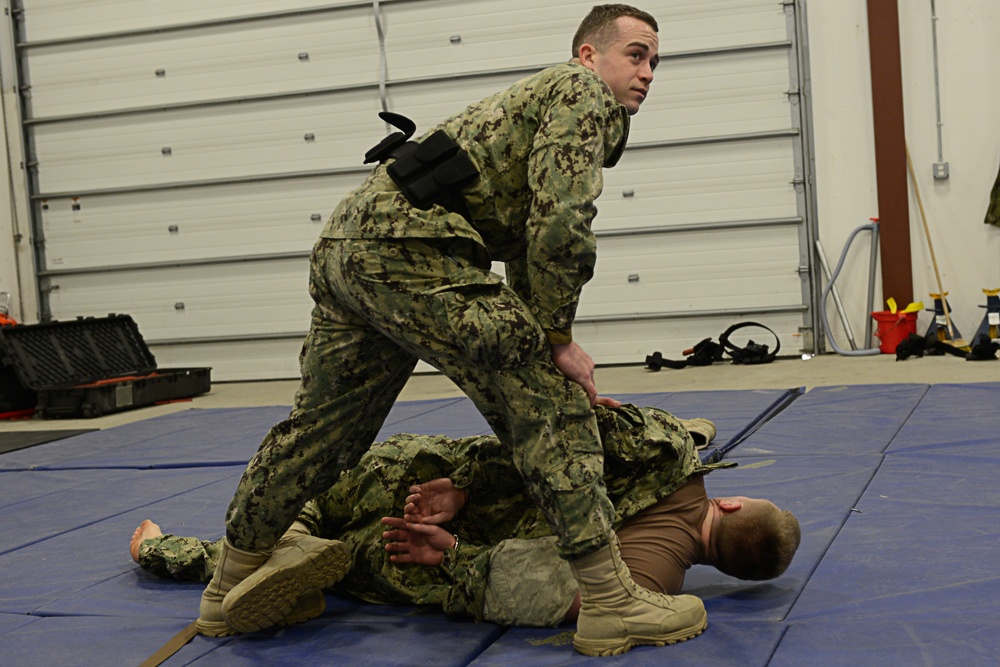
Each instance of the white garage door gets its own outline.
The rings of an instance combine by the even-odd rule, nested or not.
[[[387,132],[376,113],[384,107],[412,117],[421,129],[528,74],[568,58],[571,35],[593,1],[387,0],[380,2],[144,0],[24,0],[14,13],[43,320],[126,312],[134,317],[161,366],[212,366],[215,380],[294,377],[311,305],[306,292],[308,251],[336,203],[365,176],[362,155]],[[815,311],[809,248],[814,234],[807,118],[801,87],[805,60],[800,2],[768,0],[656,0],[641,4],[659,19],[662,57],[651,96],[633,122],[630,145],[618,167],[608,171],[595,228],[600,240],[597,272],[581,301],[576,336],[600,364],[639,363],[655,348],[669,357],[741,319],[754,318],[779,332],[783,351],[812,350]]]

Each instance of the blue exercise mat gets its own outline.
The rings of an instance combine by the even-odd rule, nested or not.
[[[995,471],[1000,463],[1000,451],[996,446],[997,411],[980,408],[1000,400],[1000,385],[993,383],[977,385],[932,385],[887,449],[884,460],[788,616],[790,627],[771,664],[800,665],[822,654],[824,665],[943,664],[952,665],[994,665],[1000,652],[1000,621],[996,616],[996,601],[1000,593],[996,549],[1000,541],[1000,525],[996,520],[1000,498]]]
[[[397,433],[412,433],[424,435],[445,435],[451,437],[459,437],[482,434],[491,432],[490,426],[468,398],[456,398],[410,403],[395,404],[378,435],[380,440]]]
[[[786,624],[751,621],[736,623],[725,622],[715,623],[710,616],[708,629],[701,635],[693,639],[666,647],[638,647],[622,655],[605,657],[587,657],[571,650],[574,627],[568,626],[552,629],[515,628],[509,630],[471,663],[469,667],[508,667],[513,664],[534,667],[560,667],[578,665],[590,665],[639,667],[644,666],[703,667],[707,665],[758,666],[766,665],[786,628]]]
[[[274,629],[234,638],[198,659],[182,663],[208,667],[240,666],[249,664],[270,665],[351,665],[379,667],[393,667],[405,665],[431,665],[443,667],[464,667],[480,654],[502,634],[503,630],[494,625],[449,620],[440,614],[433,623],[426,619],[417,621],[406,615],[376,623],[339,621],[322,617],[307,623],[285,629]]]
[[[888,456],[848,520],[811,579],[789,618],[797,620],[857,620],[954,621],[995,620],[997,600],[1000,595],[1000,571],[997,567],[997,549],[1000,544],[1000,524],[997,520],[1000,495],[995,465],[985,467],[979,457]]]
[[[189,624],[190,620],[139,618],[131,617],[87,616],[35,618],[33,622],[0,635],[3,663],[11,666],[38,667],[56,665],[139,665],[154,652],[148,648],[154,645],[159,648]],[[211,639],[197,636],[169,661],[166,666],[187,664],[225,646],[231,639]]]
[[[1000,438],[1000,405],[997,400],[1000,395],[1000,383],[984,383],[959,385],[951,384],[934,385],[930,388],[886,452],[891,455],[926,452],[943,455],[947,454],[976,456],[995,461],[998,455],[997,443]]]
[[[167,471],[133,471],[82,470],[72,473],[80,483],[64,488],[60,480],[56,480],[53,491],[30,498],[0,514],[0,554],[22,551],[30,545],[79,530],[100,522],[105,518],[117,516],[163,499],[181,499],[195,489],[225,480],[230,498],[243,468],[195,468],[184,470],[182,475]],[[16,473],[24,478],[21,483],[29,486],[37,473]],[[44,479],[35,480],[35,489],[43,488],[52,478],[47,474]],[[225,504],[216,506],[216,517],[223,517]],[[83,544],[89,541],[85,532],[76,533]],[[8,477],[13,473],[5,473],[3,477]]]
[[[0,465],[39,469],[192,467],[197,466],[245,465],[257,450],[263,437],[273,424],[287,417],[289,408],[272,407],[205,410],[194,409],[93,432],[0,456]]]
[[[0,613],[0,638],[1,638],[12,631],[22,627],[40,621],[39,617],[28,616],[21,614],[10,614]],[[0,642],[4,641],[0,639]]]
[[[882,453],[910,417],[928,389],[927,385],[869,385],[822,387],[811,389],[782,411],[779,417],[768,422],[736,449],[743,456],[809,455],[816,454],[861,454]]]
[[[106,479],[114,477],[120,473],[113,470],[94,471],[92,475],[81,475],[76,472],[19,469],[0,472],[0,508],[16,505],[51,494],[69,490],[89,483],[96,479]],[[0,534],[0,551],[4,550],[2,545],[4,536]]]
[[[243,469],[217,468],[176,471],[138,471],[109,483],[105,480],[75,489],[67,494],[53,494],[34,506],[18,506],[18,511],[4,513],[3,522],[19,521],[29,534],[24,537],[8,536],[8,528],[3,529],[4,539],[27,544],[0,555],[0,571],[24,576],[8,575],[0,589],[0,613],[77,613],[69,609],[49,608],[50,604],[72,605],[73,596],[113,579],[137,569],[128,554],[128,542],[135,527],[152,513],[157,501],[163,501],[157,510],[159,520],[169,523],[177,533],[218,538],[222,532],[225,510]],[[135,614],[128,598],[123,596],[120,608],[100,608],[88,605],[77,606],[84,612],[131,616]]]
[[[659,406],[683,418],[708,417],[720,427],[716,447],[739,441],[725,456],[740,463],[737,469],[715,471],[705,479],[709,496],[765,496],[799,516],[803,542],[788,572],[771,582],[740,582],[701,565],[690,569],[684,591],[704,597],[710,626],[701,637],[667,648],[640,648],[617,658],[586,658],[571,650],[571,627],[505,630],[492,625],[450,620],[438,612],[365,604],[328,595],[328,611],[310,623],[232,638],[196,638],[167,664],[543,665],[610,664],[785,665],[988,664],[1000,650],[994,606],[1000,590],[995,564],[998,539],[996,471],[998,411],[979,407],[1000,404],[1000,383],[980,385],[890,385],[823,387],[800,394],[795,390],[684,392],[629,396],[636,404]],[[0,636],[5,664],[138,664],[195,618],[202,584],[165,581],[141,572],[127,555],[129,536],[142,519],[152,518],[170,532],[213,539],[222,535],[225,511],[242,471],[268,429],[288,414],[287,406],[236,410],[189,410],[0,456],[0,494]],[[471,435],[488,429],[467,398],[398,403],[383,428],[383,435],[404,431]]]
[[[1000,653],[1000,624],[990,619],[974,619],[970,622],[898,621],[891,617],[867,622],[822,621],[791,623],[769,663],[769,667],[801,667],[805,665],[821,665],[825,667],[882,667],[934,665],[964,667],[995,667]]]

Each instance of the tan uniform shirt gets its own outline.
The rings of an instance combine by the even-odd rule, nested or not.
[[[633,580],[639,585],[651,591],[674,595],[681,591],[686,571],[691,565],[704,560],[704,550],[700,542],[701,525],[709,511],[703,475],[695,475],[680,489],[629,519],[617,532],[621,543],[622,558],[629,567]]]

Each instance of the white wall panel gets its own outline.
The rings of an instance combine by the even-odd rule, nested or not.
[[[299,98],[293,103],[278,101],[179,111],[168,115],[149,114],[40,125],[35,135],[39,163],[39,180],[42,192],[71,192],[114,187],[127,187],[319,170],[361,166],[364,153],[385,134],[384,125],[377,116],[380,107],[376,94],[367,91]],[[170,155],[163,155],[163,148],[170,148]]]
[[[79,210],[73,210],[73,199],[65,198],[48,200],[43,215],[49,267],[59,270],[238,257],[305,251],[311,247],[339,199],[361,182],[361,176],[343,175],[173,190],[164,194],[152,205],[148,193],[85,196],[78,199]],[[129,253],[108,253],[108,248],[129,247]]]
[[[781,2],[773,0],[687,0],[681,1],[662,0],[643,4],[642,8],[655,16],[660,26],[660,51],[664,53],[693,51],[786,41],[788,37],[785,12]]]
[[[31,105],[34,118],[85,114],[114,110],[283,93],[377,82],[379,59],[377,35],[370,7],[316,16],[297,17],[119,39],[42,47],[31,52]]]
[[[66,193],[114,187],[130,187],[321,170],[362,166],[364,153],[386,134],[385,124],[376,116],[381,108],[375,91],[359,91],[284,100],[175,111],[170,114],[142,114],[39,125],[36,129],[36,151],[41,164],[38,171],[41,191]],[[418,123],[420,133],[475,100],[504,88],[518,78],[509,75],[471,82],[451,81],[438,86],[432,91],[405,85],[392,93],[392,108],[403,110]],[[170,155],[162,154],[165,147],[170,149]]]
[[[302,258],[259,262],[242,265],[229,265],[59,276],[52,280],[57,289],[51,294],[53,319],[65,320],[80,316],[127,312],[137,321],[145,337],[174,339],[236,336],[304,330],[308,327],[311,303],[307,293],[308,277],[308,259]]]
[[[792,110],[787,94],[789,89],[787,48],[754,52],[712,55],[700,58],[663,61],[656,71],[650,94],[639,113],[632,118],[630,144],[688,138],[774,131],[788,128]]]
[[[795,227],[759,229],[754,228],[600,239],[596,274],[586,287],[577,312],[580,317],[697,311],[737,310],[749,302],[760,307],[795,306],[801,303],[801,282],[797,272],[799,249]],[[630,283],[629,276],[634,276],[639,280]]]
[[[527,73],[569,58],[571,34],[592,3],[570,0],[542,3],[532,0],[385,0],[378,23],[370,4],[300,0],[277,4],[248,1],[113,2],[26,0],[23,60],[31,88],[29,136],[37,177],[33,188],[45,242],[41,280],[52,319],[126,311],[135,318],[162,365],[213,366],[215,380],[295,376],[298,348],[309,321],[306,254],[340,197],[359,183],[363,154],[389,131],[380,119],[378,26],[384,30],[387,74],[384,100],[390,109],[414,118],[420,134],[473,102],[505,88]],[[607,172],[595,227],[600,247],[597,270],[581,301],[577,336],[600,363],[641,362],[658,341],[679,341],[680,349],[720,331],[742,311],[759,312],[793,349],[809,311],[800,265],[807,262],[799,137],[791,67],[795,59],[786,8],[774,0],[652,0],[643,6],[660,20],[662,60],[651,96],[633,122],[629,149],[617,167]]]
[[[541,3],[530,0],[507,0],[502,3],[491,0],[426,0],[421,2],[387,4],[383,9],[386,33],[386,49],[391,79],[447,75],[459,72],[494,70],[553,64],[567,60],[571,57],[570,39],[553,40],[551,35],[573,35],[580,20],[570,2]]]
[[[304,10],[341,5],[357,4],[354,0],[283,0],[279,3],[269,0],[173,0],[167,3],[162,0],[28,0],[25,24],[26,37],[32,42],[78,38],[84,36],[152,29],[200,22],[225,20],[237,17],[260,16],[282,11]]]
[[[600,212],[592,227],[597,231],[718,222],[783,218],[797,215],[795,190],[792,183],[795,173],[790,137],[764,140],[698,145],[661,149],[627,151],[616,168],[605,172],[605,188],[597,203]]]

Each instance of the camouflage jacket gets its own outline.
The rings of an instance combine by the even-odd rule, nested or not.
[[[525,494],[524,486],[508,455],[493,435],[459,439],[399,434],[373,447],[354,470],[345,472],[332,489],[308,504],[299,518],[316,534],[345,540],[354,550],[354,564],[350,573],[336,588],[372,602],[440,605],[446,612],[470,615],[481,621],[491,550],[506,538],[531,538],[552,535],[540,512]],[[691,437],[672,415],[660,410],[626,405],[617,410],[596,407],[605,453],[605,480],[609,496],[616,508],[616,526],[680,488],[694,475],[735,464],[701,464]],[[460,538],[459,550],[448,552],[440,568],[393,565],[383,547],[381,517],[390,514],[401,515],[410,484],[449,476],[457,487],[468,490],[468,503],[446,527]]]
[[[602,168],[616,164],[628,138],[629,114],[598,75],[579,64],[570,62],[549,68],[471,106],[428,132],[442,129],[465,149],[480,175],[477,181],[462,191],[470,212],[469,221],[438,206],[424,211],[411,206],[386,173],[384,165],[377,167],[364,183],[339,204],[321,235],[326,238],[464,238],[472,241],[494,261],[505,261],[509,285],[530,305],[543,330],[570,330],[582,287],[592,277],[596,258],[596,240],[590,228],[603,185]]]
[[[1000,227],[1000,175],[998,175],[991,191],[989,203],[984,222],[990,224]]]

